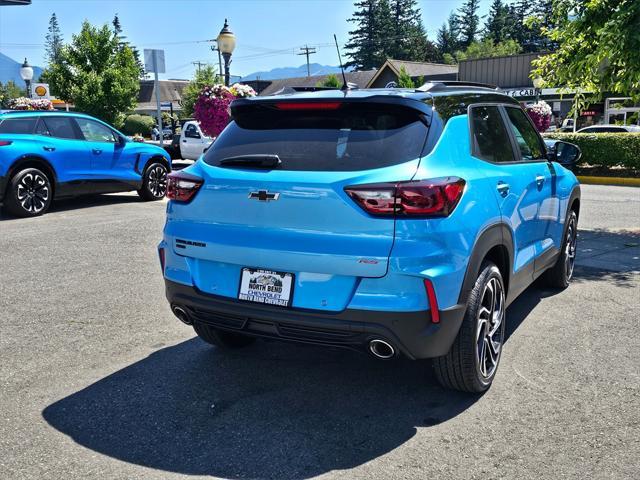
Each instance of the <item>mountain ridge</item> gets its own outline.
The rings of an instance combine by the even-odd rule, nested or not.
[[[303,64],[298,67],[279,67],[266,71],[260,71],[249,74],[242,77],[242,81],[256,80],[258,78],[261,80],[271,80],[287,78],[307,77],[307,65]],[[332,74],[340,74],[340,66],[323,65],[316,63],[311,63],[309,66],[310,74],[311,76]]]
[[[0,52],[0,82],[5,84],[9,81],[14,81],[16,85],[22,88],[26,85],[25,84],[20,75],[20,70],[22,63],[15,60]],[[33,66],[34,74],[32,82],[37,82],[43,70],[41,67]]]

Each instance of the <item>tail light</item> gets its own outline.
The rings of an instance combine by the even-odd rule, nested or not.
[[[177,202],[186,203],[192,199],[203,184],[203,179],[197,176],[178,171],[168,175],[168,180],[166,193],[166,197]]]
[[[465,188],[465,181],[457,177],[444,177],[427,180],[360,185],[345,187],[345,192],[362,208],[370,214],[383,216],[426,217],[445,217],[451,214],[459,202]]]
[[[0,146],[7,146],[12,144],[12,141],[4,140],[0,140]]]

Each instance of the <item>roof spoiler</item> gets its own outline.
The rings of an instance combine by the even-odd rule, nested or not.
[[[458,81],[433,81],[431,82],[427,82],[415,90],[422,92],[432,92],[441,91],[445,90],[449,88],[455,88],[459,87],[461,88],[468,87],[485,88],[493,90],[501,90],[498,86],[490,84],[476,82]]]
[[[286,86],[279,90],[269,95],[269,96],[273,95],[292,94],[303,92],[330,91],[331,90],[340,90],[340,87],[311,86]],[[351,83],[347,84],[349,90],[354,89],[358,89],[358,85]]]

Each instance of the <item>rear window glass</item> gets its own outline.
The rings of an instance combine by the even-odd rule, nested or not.
[[[37,119],[37,117],[25,117],[21,118],[10,118],[3,120],[0,124],[0,133],[21,134],[29,134],[33,133]]]
[[[419,119],[419,113],[406,107],[391,105],[359,104],[343,103],[340,108],[333,110],[280,111],[270,107],[252,106],[234,114],[234,119],[214,142],[205,155],[204,162],[218,167],[222,159],[247,155],[277,155],[282,163],[278,169],[304,171],[353,171],[377,168],[398,164],[420,158],[429,128]]]

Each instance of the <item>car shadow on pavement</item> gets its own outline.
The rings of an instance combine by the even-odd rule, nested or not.
[[[472,406],[481,396],[444,390],[435,383],[429,362],[401,360],[390,362],[375,361],[357,352],[261,341],[249,348],[231,353],[222,352],[195,338],[172,346],[161,348],[148,356],[46,407],[42,415],[50,425],[84,447],[119,460],[159,470],[191,475],[209,475],[235,479],[269,478],[288,479],[309,478],[328,472],[356,467],[394,450],[415,436],[418,428],[432,427],[452,419]],[[506,342],[543,299],[558,293],[536,281],[508,308]],[[599,272],[593,268],[577,266],[576,281],[623,281],[628,272]]]
[[[44,214],[45,217],[53,213],[62,212],[109,205],[113,205],[127,203],[143,203],[143,200],[135,193],[98,194],[82,196],[54,201],[51,206],[48,212]],[[14,221],[29,220],[11,216],[0,210],[0,221]]]

